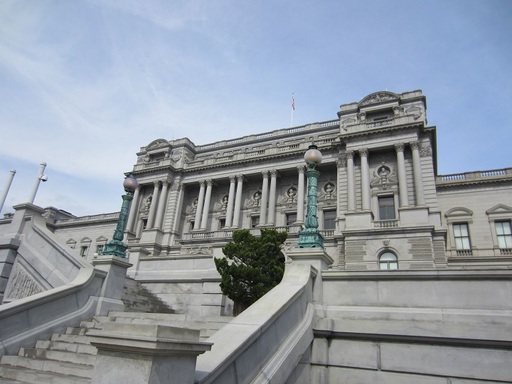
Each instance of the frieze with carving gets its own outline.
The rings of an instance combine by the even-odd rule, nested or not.
[[[297,200],[297,196],[298,192],[296,187],[294,186],[290,186],[287,190],[284,196],[280,199],[280,203],[283,204],[296,204]]]
[[[250,199],[247,199],[245,202],[245,207],[247,208],[254,207],[258,207],[261,205],[261,201],[262,195],[261,191],[258,190],[254,192]]]
[[[320,187],[319,194],[319,200],[335,200],[336,198],[336,188],[334,183],[330,181],[326,183],[325,183],[321,189]]]
[[[221,197],[220,201],[219,201],[214,204],[214,206],[213,210],[216,212],[224,212],[227,210],[228,200],[229,202],[229,197],[227,194]]]
[[[198,204],[198,200],[196,197],[192,203],[187,206],[186,211],[187,214],[192,214],[196,213]]]
[[[428,157],[432,156],[432,150],[430,146],[420,147],[420,156],[423,157]]]
[[[44,291],[45,289],[18,263],[16,263],[10,276],[6,289],[5,294],[5,298],[10,300],[21,299]]]
[[[391,101],[398,100],[398,96],[390,92],[377,92],[379,93],[374,93],[364,98],[359,104],[360,105],[378,104],[379,103]]]
[[[150,209],[152,201],[153,196],[151,193],[149,196],[145,197],[140,207],[139,212],[144,215],[145,214],[149,214]]]
[[[387,189],[389,187],[393,185],[397,185],[398,181],[395,171],[391,169],[391,167],[384,163],[374,171],[373,177],[371,181],[371,187],[379,187],[383,189]]]
[[[182,247],[181,252],[188,255],[212,255],[213,253],[213,248],[211,247],[194,247],[192,248],[183,248]]]

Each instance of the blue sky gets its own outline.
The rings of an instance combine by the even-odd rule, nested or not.
[[[41,162],[46,162],[49,181],[40,186],[35,202],[39,206],[54,206],[80,216],[120,210],[123,173],[132,169],[139,148],[158,138],[173,139],[188,137],[197,145],[290,126],[291,93],[295,93],[294,125],[334,119],[341,104],[357,101],[374,91],[387,90],[399,93],[420,88],[427,97],[429,125],[437,125],[439,174],[512,167],[512,0],[349,1],[333,0],[266,0],[256,1],[234,0],[60,0],[1,0],[0,9],[0,191],[4,191],[11,168],[17,171],[2,213],[12,212],[12,205],[27,201]]]

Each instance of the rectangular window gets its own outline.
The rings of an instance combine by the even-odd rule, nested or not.
[[[103,254],[104,246],[102,243],[101,245],[97,245],[96,249],[96,253],[99,255],[102,255]]]
[[[471,249],[469,233],[468,224],[466,223],[459,223],[457,224],[453,224],[454,237],[455,241],[455,248],[458,250],[469,250]]]
[[[290,226],[294,224],[297,220],[297,214],[295,213],[287,213],[286,216],[286,226]]]
[[[89,246],[81,246],[80,251],[80,255],[81,257],[85,257],[87,255],[88,247]]]
[[[259,218],[260,220],[259,216],[252,216],[251,219],[251,228],[256,228],[259,224]]]
[[[392,196],[381,196],[383,197],[378,197],[379,211],[379,220],[395,220],[395,214],[394,197]]]
[[[221,229],[225,227],[226,225],[226,219],[224,218],[220,218],[219,221],[220,227]]]
[[[336,225],[336,210],[324,210],[323,229],[326,230],[330,230],[335,229]]]
[[[512,230],[510,221],[495,221],[497,239],[498,241],[498,245],[500,249],[512,249]]]

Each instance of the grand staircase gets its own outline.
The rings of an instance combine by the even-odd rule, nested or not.
[[[97,316],[87,321],[82,321],[78,328],[70,327],[63,333],[53,335],[50,340],[41,340],[37,342],[34,348],[21,348],[17,356],[3,356],[0,361],[0,383],[60,383],[67,384],[90,383],[93,373],[97,350],[90,343],[87,331],[91,329],[102,329],[106,322],[141,324],[160,324],[200,330],[200,339],[205,340],[230,321],[232,317],[220,316],[210,316],[199,319],[190,318],[189,315],[172,313],[172,309],[166,305],[135,281],[128,279],[125,285],[125,296],[123,300],[129,312],[112,312],[107,316]],[[164,312],[141,312],[141,310],[153,311],[158,310]]]

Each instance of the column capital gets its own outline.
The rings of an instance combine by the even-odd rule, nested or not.
[[[304,165],[298,165],[297,168],[299,174],[304,174],[305,170],[305,169]]]
[[[409,144],[410,145],[412,150],[418,150],[419,148],[419,141],[413,141],[409,142]]]
[[[350,151],[346,151],[346,158],[349,159],[353,159],[354,153],[354,151],[352,150],[348,150]]]
[[[170,190],[173,191],[179,191],[181,189],[182,185],[179,181],[176,181],[172,183],[171,186]]]
[[[202,180],[200,180],[199,183],[200,187],[204,187],[206,182],[204,179]]]
[[[370,151],[366,148],[362,148],[358,150],[360,156],[363,157],[367,157],[369,152]]]
[[[235,183],[236,181],[236,176],[234,175],[230,175],[229,177],[230,183]]]
[[[244,176],[243,174],[239,174],[237,175],[236,176],[236,177],[239,182],[244,180]]]
[[[405,144],[403,143],[396,143],[395,145],[395,149],[397,153],[399,152],[403,152],[405,147]]]
[[[269,172],[268,170],[264,170],[266,171],[262,171],[262,174],[263,178],[268,178]]]
[[[213,184],[213,180],[211,179],[207,179],[206,182],[207,186],[211,187]]]
[[[270,171],[271,177],[277,177],[278,175],[278,171],[275,169],[271,169]]]
[[[346,157],[340,157],[340,158],[336,160],[336,164],[337,168],[344,167],[348,166],[347,165],[347,161]]]

